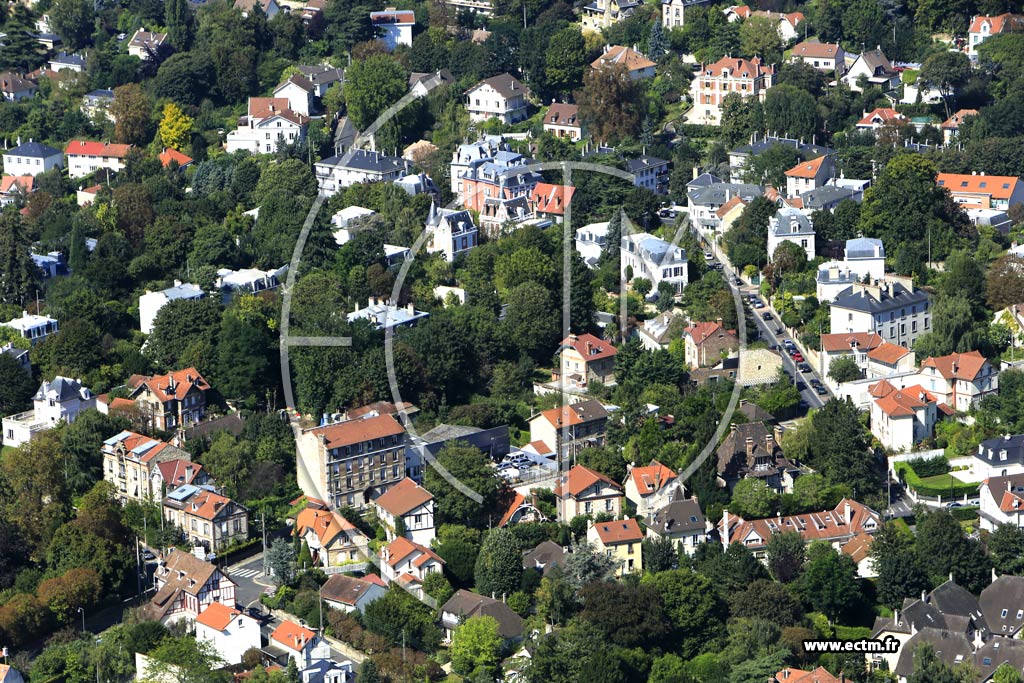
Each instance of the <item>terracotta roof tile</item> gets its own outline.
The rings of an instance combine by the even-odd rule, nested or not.
[[[433,496],[425,489],[409,478],[405,478],[376,499],[375,504],[396,517],[400,517],[413,510],[433,500]]]
[[[958,379],[971,381],[975,379],[988,362],[977,350],[965,353],[956,353],[940,357],[929,357],[922,364],[922,368],[927,367],[935,368],[946,380]]]
[[[196,617],[196,621],[217,631],[223,631],[234,618],[241,615],[242,613],[223,604],[214,602],[209,605]]]
[[[405,434],[405,429],[390,413],[377,416],[351,420],[322,427],[315,428],[311,431],[318,436],[324,436],[327,450],[352,445],[370,440]]]
[[[556,486],[555,494],[560,496],[563,489],[570,495],[578,496],[588,488],[600,482],[616,489],[622,490],[620,485],[604,475],[582,465],[574,465],[566,474],[561,477],[559,482]]]
[[[597,535],[603,545],[613,545],[622,543],[642,541],[643,537],[643,533],[635,519],[629,518],[629,519],[595,523],[594,527]]]
[[[652,460],[649,466],[632,467],[629,475],[641,496],[655,493],[669,484],[677,476],[674,471],[656,460]]]
[[[273,632],[270,637],[272,641],[279,643],[289,649],[296,651],[300,651],[305,648],[306,644],[314,639],[316,635],[312,630],[301,626],[290,621],[283,621]]]
[[[827,157],[823,156],[807,161],[801,162],[785,172],[786,177],[806,178],[811,179],[816,178],[820,171],[823,164]]]

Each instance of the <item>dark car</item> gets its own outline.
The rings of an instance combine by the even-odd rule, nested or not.
[[[809,405],[807,401],[803,399],[802,398],[799,402],[799,410],[802,411],[806,411],[809,407]]]
[[[810,366],[806,363],[802,363],[798,366],[801,373],[809,373],[812,371],[811,370]]]
[[[814,385],[814,391],[820,396],[827,395],[828,391],[824,386],[820,384]]]
[[[775,331],[777,335],[778,334],[784,334],[784,328],[780,325],[781,326],[777,326]]]
[[[142,552],[142,558],[147,562],[153,561],[156,559],[154,554],[149,550],[147,549]]]
[[[762,320],[769,321],[772,319],[771,313],[769,312],[763,312],[761,318],[762,316]]]
[[[797,381],[796,383],[796,387],[798,391],[803,391],[807,389],[807,386],[805,382],[801,381]]]

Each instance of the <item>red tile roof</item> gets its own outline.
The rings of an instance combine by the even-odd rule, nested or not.
[[[554,491],[556,496],[561,496],[563,489],[571,496],[577,496],[593,485],[600,482],[617,489],[622,490],[620,485],[604,475],[581,465],[575,465],[565,474],[561,478]]]
[[[122,144],[114,144],[91,141],[72,140],[68,143],[65,153],[69,155],[92,156],[124,158],[131,149],[132,145]]]
[[[34,177],[29,175],[15,176],[5,175],[0,180],[0,192],[5,194],[15,189],[19,189],[24,192],[32,192],[34,183]]]
[[[171,372],[163,375],[157,375],[150,377],[135,375],[129,378],[129,385],[136,391],[143,385],[160,401],[180,400],[186,397],[194,387],[201,392],[209,391],[210,385],[194,366],[185,369]]]
[[[858,564],[868,557],[871,545],[874,537],[866,533],[862,532],[842,546],[841,552],[849,556]]]
[[[579,335],[571,335],[562,340],[559,351],[569,347],[573,348],[584,358],[585,362],[607,358],[617,355],[617,348],[609,342],[598,338],[592,334],[586,333]]]
[[[591,63],[592,68],[599,69],[608,64],[624,64],[629,72],[637,71],[654,67],[655,63],[643,55],[629,47],[618,45],[609,48],[600,56]]]
[[[217,631],[223,631],[234,618],[243,614],[239,611],[231,608],[221,603],[216,602],[212,603],[196,617],[196,621]]]
[[[307,507],[300,512],[296,519],[295,528],[295,533],[300,536],[305,534],[307,530],[312,530],[319,540],[322,546],[326,547],[343,531],[351,531],[357,528],[337,512],[333,511]]]
[[[820,666],[812,671],[806,671],[797,669],[789,668],[784,669],[775,674],[774,679],[775,683],[841,683],[841,679],[833,675],[823,667]]]
[[[629,519],[595,523],[594,527],[597,535],[603,545],[607,546],[622,543],[642,541],[643,537],[643,533],[635,519],[629,518]]]
[[[315,434],[324,437],[326,448],[332,449],[390,436],[404,435],[405,431],[404,427],[389,413],[377,416],[351,420],[310,430]]]
[[[906,120],[904,116],[892,108],[877,108],[872,111],[864,114],[863,118],[857,123],[857,127],[873,127]]]
[[[978,116],[979,115],[979,111],[975,109],[961,109],[956,112],[948,119],[941,124],[939,128],[957,130],[959,126],[966,118]]]
[[[163,167],[166,167],[170,165],[171,161],[176,161],[179,167],[183,168],[193,162],[192,158],[172,148],[166,148],[158,157]]]
[[[157,465],[163,479],[167,484],[174,487],[185,484],[190,484],[195,481],[203,470],[202,465],[179,458],[162,462]],[[115,399],[111,406],[113,408],[118,400],[125,400],[123,399]]]
[[[836,541],[848,537],[852,538],[861,533],[872,533],[880,527],[880,518],[878,514],[866,506],[852,499],[843,499],[834,509],[788,516],[781,516],[752,520],[746,520],[737,516],[729,516],[729,538],[731,542],[740,542],[750,548],[762,548],[773,534],[788,531],[795,531],[801,534],[805,542],[820,540]],[[755,533],[761,539],[761,543],[743,543],[751,533]],[[848,503],[851,520],[848,524],[845,516]],[[725,529],[720,521],[718,527],[720,534],[724,535]]]
[[[414,552],[418,552],[419,556],[412,561],[418,568],[432,559],[444,565],[443,559],[430,549],[425,546],[414,542],[404,537],[399,537],[381,549],[381,560],[392,567],[397,566],[400,562]]]
[[[833,353],[850,351],[854,346],[860,351],[869,351],[878,347],[884,343],[884,339],[876,333],[866,333],[834,333],[821,335],[821,344],[825,352]]]
[[[201,490],[186,501],[184,510],[189,514],[208,520],[213,520],[233,502],[231,499],[211,491]]]
[[[536,212],[558,215],[563,215],[566,207],[571,201],[576,188],[571,186],[559,185],[544,183],[538,183],[530,194],[530,203],[535,205]]]
[[[972,381],[977,377],[987,362],[978,350],[965,353],[956,353],[940,357],[929,357],[922,364],[922,368],[928,367],[935,368],[941,376],[948,380],[958,379]]]
[[[897,344],[886,342],[868,352],[867,356],[869,359],[892,365],[911,353],[911,351]]]
[[[1021,180],[1017,177],[1009,176],[939,173],[936,179],[938,185],[947,189],[953,194],[973,194],[990,197],[997,199],[1010,199]]]
[[[740,58],[724,57],[712,64],[704,65],[699,73],[703,76],[714,77],[721,77],[727,69],[731,78],[757,78],[763,75],[775,73],[772,65],[765,66],[758,57],[748,60]]]
[[[524,495],[518,492],[514,492],[514,495],[508,507],[507,507],[497,525],[499,527],[504,527],[519,508],[526,500]]]
[[[409,478],[405,478],[389,489],[375,500],[374,504],[396,517],[400,517],[413,510],[433,500],[433,496],[425,489]]]
[[[629,475],[633,482],[640,496],[656,493],[669,484],[677,476],[674,471],[656,460],[652,460],[649,466],[632,467]]]
[[[994,16],[978,16],[974,17],[969,29],[969,33],[981,33],[983,24],[987,22],[989,25],[989,34],[995,34],[1000,33],[1009,28],[1018,30],[1024,27],[1024,16],[1007,13],[1003,14]]]
[[[705,342],[716,338],[732,336],[737,337],[735,330],[727,330],[718,322],[692,322],[684,331],[684,336],[688,336],[696,346],[700,346]]]
[[[802,162],[785,172],[786,177],[807,178],[812,179],[817,177],[826,158],[826,155],[812,160]]]
[[[738,206],[745,207],[746,204],[739,195],[733,197],[719,208],[716,212],[716,216],[720,219],[724,218],[734,207]]]
[[[307,643],[313,640],[316,634],[311,630],[289,621],[283,621],[273,632],[270,637],[273,640],[294,651],[300,651],[304,649]]]
[[[793,47],[791,52],[792,56],[804,58],[835,59],[841,49],[838,44],[804,41]]]
[[[913,417],[916,410],[924,407],[929,403],[937,403],[937,398],[919,385],[915,385],[893,391],[876,400],[877,406],[890,417]]]

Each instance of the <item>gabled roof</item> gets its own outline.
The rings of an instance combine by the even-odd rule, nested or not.
[[[298,514],[295,525],[295,533],[303,536],[307,530],[312,530],[319,540],[322,546],[326,547],[343,531],[351,531],[357,528],[338,512],[307,507]]]
[[[701,76],[714,77],[722,77],[728,70],[730,77],[753,78],[758,78],[764,75],[774,73],[774,66],[769,65],[765,66],[760,58],[756,57],[749,60],[740,58],[724,57],[709,65],[703,65],[700,71]]]
[[[980,112],[975,109],[961,109],[956,112],[940,125],[940,128],[945,129],[956,130],[959,126],[966,118],[979,116]]]
[[[441,608],[441,612],[451,614],[461,619],[482,615],[491,616],[498,624],[499,635],[504,639],[518,638],[522,635],[523,627],[523,619],[502,601],[466,590],[460,589],[455,592]]]
[[[420,507],[433,500],[433,496],[425,489],[420,486],[414,481],[407,477],[389,489],[375,500],[374,504],[396,517],[400,517],[415,509]]]
[[[530,419],[544,418],[554,427],[561,428],[580,425],[588,422],[607,418],[608,412],[599,401],[591,399],[585,401],[566,406],[552,408],[544,411]]]
[[[576,351],[587,361],[604,359],[605,358],[614,357],[617,353],[616,347],[607,341],[599,339],[593,335],[588,333],[578,335],[571,335],[563,339],[559,347],[559,352],[568,347],[572,348]]]
[[[75,140],[71,140],[66,147],[65,153],[69,155],[95,156],[119,158],[124,158],[133,146],[126,144],[115,144],[91,141]]]
[[[735,338],[738,343],[738,337],[735,330],[726,330],[721,323],[717,322],[692,322],[683,332],[683,336],[689,338],[695,346],[700,346],[708,341],[723,338]]]
[[[275,641],[287,648],[294,651],[300,651],[304,649],[307,643],[315,639],[316,635],[314,631],[289,621],[285,620],[274,630],[270,636],[271,641]]]
[[[180,589],[192,595],[198,596],[204,586],[214,575],[217,570],[216,566],[197,557],[186,551],[171,548],[168,555],[164,556],[163,560],[158,566],[156,575],[159,580],[166,582],[164,588],[159,591],[164,593],[165,589],[176,590]],[[179,578],[179,572],[184,573]],[[225,579],[230,580],[225,574]]]
[[[365,593],[373,586],[379,584],[365,579],[339,574],[333,574],[322,586],[320,592],[323,598],[329,600],[351,606],[355,606]]]
[[[632,48],[625,46],[617,45],[608,48],[604,53],[591,63],[592,68],[599,69],[609,64],[620,64],[625,66],[629,72],[643,70],[656,66],[655,62],[652,61]]]
[[[1024,615],[1019,611],[1024,605],[1024,576],[1003,575],[998,577],[981,592],[979,599],[980,608],[992,632],[1012,638],[1024,627]]]
[[[897,389],[884,395],[875,401],[879,408],[891,418],[913,417],[918,409],[924,408],[929,403],[937,403],[937,398],[918,384],[904,389]]]
[[[995,199],[1010,199],[1021,183],[1020,178],[1012,176],[998,176],[979,174],[964,174],[938,173],[936,180],[937,185],[946,188],[953,194],[975,194],[983,196],[989,196]]]
[[[352,445],[370,440],[392,436],[402,435],[406,432],[404,428],[391,414],[383,414],[377,416],[351,420],[309,430],[316,435],[324,437],[326,449],[332,449]]]
[[[841,552],[850,557],[858,564],[869,556],[870,548],[873,542],[874,537],[866,533],[862,532],[857,534],[854,538],[842,546]]]
[[[167,38],[167,33],[151,32],[140,29],[135,32],[129,43],[129,47],[146,47],[154,49],[162,45]]]
[[[1013,30],[1021,30],[1024,26],[1024,16],[1007,13],[1003,14],[994,16],[987,16],[983,15],[974,17],[969,29],[969,33],[981,33],[983,25],[988,24],[988,34],[996,34],[1008,29]]]
[[[900,345],[887,342],[883,342],[882,344],[866,353],[869,359],[890,365],[893,365],[906,356],[912,353],[910,350]]]
[[[192,158],[172,148],[165,148],[162,153],[158,155],[161,165],[166,168],[173,161],[177,162],[179,167],[183,168],[194,161]]]
[[[630,471],[629,476],[632,480],[638,492],[642,496],[653,494],[668,486],[676,477],[676,473],[671,469],[656,460],[652,460],[648,466],[634,467]]]
[[[841,683],[842,679],[831,674],[828,670],[820,666],[812,671],[808,671],[791,668],[785,668],[774,675],[773,679],[773,683]]]
[[[602,544],[606,546],[622,543],[640,542],[643,538],[643,533],[636,520],[632,518],[606,522],[599,522],[594,524],[595,531]]]
[[[276,86],[274,90],[274,94],[288,85],[292,84],[297,86],[304,91],[308,93],[312,92],[315,88],[314,84],[306,77],[300,73],[289,75],[289,78]]]
[[[832,353],[848,351],[854,348],[860,351],[869,351],[882,345],[885,341],[878,333],[868,332],[859,333],[833,333],[820,335],[823,351]]]
[[[812,41],[805,41],[799,43],[792,48],[791,54],[793,57],[806,58],[831,59],[836,59],[842,48],[837,44]]]
[[[197,480],[203,471],[202,465],[185,459],[178,458],[158,463],[157,467],[164,482],[170,486],[177,486],[191,484]],[[116,407],[117,398],[111,404],[112,408]]]
[[[827,158],[825,155],[808,161],[801,162],[792,168],[786,171],[785,175],[789,177],[812,179],[817,177],[821,170],[823,164]]]
[[[745,521],[742,517],[729,516],[729,540],[739,542],[751,548],[762,548],[773,534],[791,531],[799,533],[805,542],[820,540],[836,542],[847,538],[851,539],[862,533],[874,533],[880,526],[880,515],[863,504],[851,499],[844,499],[833,509],[787,516],[779,516]],[[724,537],[726,530],[723,521],[718,524],[719,533]]]
[[[536,212],[560,215],[564,215],[566,208],[571,201],[576,188],[571,186],[543,183],[538,183],[531,193],[531,202],[536,204]]]
[[[240,611],[231,608],[219,602],[213,602],[206,607],[196,618],[196,622],[218,631],[223,631],[231,622],[234,618],[243,615]]]
[[[46,158],[61,154],[61,151],[48,145],[33,141],[29,141],[3,152],[4,156],[16,156],[36,158]]]
[[[706,521],[696,498],[675,500],[655,512],[647,526],[655,533],[669,535],[676,533],[703,533],[706,528]]]
[[[955,353],[940,357],[928,357],[922,364],[922,368],[928,367],[936,369],[942,377],[948,380],[960,380],[973,381],[979,374],[988,362],[977,350],[965,353]]]
[[[561,476],[554,492],[556,496],[561,496],[564,492],[571,496],[577,496],[595,484],[600,483],[621,491],[621,486],[608,477],[582,465],[575,465],[568,472]]]
[[[127,381],[132,390],[132,397],[138,396],[141,388],[145,387],[161,402],[184,399],[193,389],[204,392],[210,389],[210,385],[194,366],[184,369],[150,377],[139,375],[134,375]]]
[[[0,91],[7,93],[14,93],[37,90],[37,85],[30,80],[20,75],[10,71],[0,73]]]
[[[399,537],[380,550],[382,561],[394,568],[404,559],[414,552],[420,555],[413,560],[413,564],[420,567],[432,560],[444,565],[444,560],[429,548],[403,537]]]
[[[574,104],[553,103],[545,113],[544,120],[544,125],[556,125],[570,127],[577,127],[581,126],[578,115],[578,106]]]
[[[543,573],[555,566],[560,567],[564,566],[565,556],[565,549],[553,541],[548,540],[540,543],[536,547],[529,551],[524,552],[523,559],[523,567],[529,569],[540,569]]]
[[[224,512],[240,509],[244,511],[242,507],[230,499],[215,492],[200,488],[192,495],[179,501],[181,509],[188,514],[207,520],[214,521]],[[180,487],[168,498],[173,498],[177,493],[182,491],[184,487]]]
[[[904,115],[891,108],[877,108],[872,111],[864,114],[862,118],[857,124],[858,127],[873,127],[901,121],[907,119]]]
[[[522,95],[528,98],[530,94],[529,90],[516,78],[507,72],[493,77],[482,80],[467,91],[467,94],[485,85],[490,87],[503,97],[509,99]]]
[[[720,207],[715,213],[718,218],[722,219],[731,211],[736,207],[745,208],[747,204],[739,195],[733,197]]]

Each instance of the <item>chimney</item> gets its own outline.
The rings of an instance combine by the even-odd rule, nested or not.
[[[893,621],[894,625],[898,626],[899,624],[899,610],[894,608],[893,613]]]
[[[844,519],[848,525],[852,524],[853,513],[852,508],[849,502],[847,500],[844,507]]]
[[[770,454],[774,452],[774,448],[775,444],[774,439],[772,434],[765,434],[765,448],[767,453]]]
[[[723,542],[724,547],[728,548],[729,544],[730,544],[729,513],[727,509],[723,509],[723,532],[722,536]]]
[[[745,443],[746,454],[748,458],[752,457],[754,448],[754,441],[751,437],[747,437]]]
[[[995,568],[992,568],[991,573],[991,580],[993,583],[997,580],[998,576],[996,571]]]

